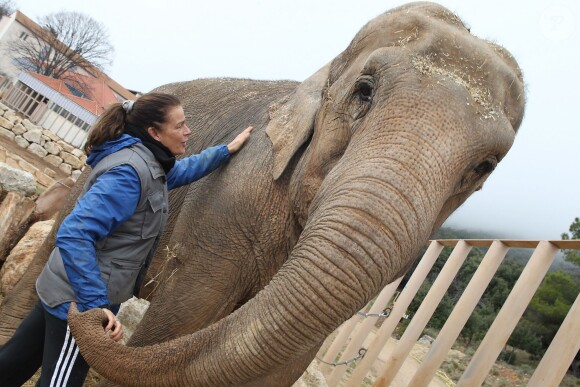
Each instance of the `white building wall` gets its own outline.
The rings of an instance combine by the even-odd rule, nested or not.
[[[16,79],[21,70],[13,64],[14,56],[9,47],[11,42],[20,39],[22,32],[27,34],[26,42],[33,44],[37,44],[32,32],[18,22],[15,18],[16,13],[15,13],[9,17],[3,17],[0,26],[0,71],[6,74],[9,78]]]
[[[82,147],[86,140],[88,133],[72,123],[71,122],[52,110],[48,109],[37,123],[44,128],[49,130],[67,142],[76,147]]]

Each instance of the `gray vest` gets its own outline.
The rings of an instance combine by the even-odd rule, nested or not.
[[[165,173],[151,152],[141,144],[137,144],[104,157],[94,168],[88,178],[79,199],[87,192],[100,175],[117,166],[125,164],[132,166],[139,176],[141,183],[141,196],[135,212],[128,220],[123,223],[112,233],[97,242],[95,246],[96,256],[100,269],[101,277],[107,286],[108,296],[112,305],[119,304],[127,300],[137,293],[141,285],[166,223],[168,214],[168,196]],[[51,308],[66,302],[76,301],[74,293],[68,281],[59,248],[55,247],[36,283],[36,289],[41,300]]]

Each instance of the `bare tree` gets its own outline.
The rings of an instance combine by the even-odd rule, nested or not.
[[[12,0],[2,0],[4,1],[0,1],[0,19],[4,16],[8,16],[12,14],[15,10]]]
[[[18,67],[23,70],[28,70],[58,79],[62,79],[64,75],[78,67],[92,73],[91,69],[95,67],[101,70],[112,63],[111,56],[114,50],[108,39],[108,34],[103,25],[86,15],[76,12],[58,12],[41,18],[38,23],[42,28],[37,28],[33,31],[33,35],[24,40],[19,38],[10,43],[8,48]]]

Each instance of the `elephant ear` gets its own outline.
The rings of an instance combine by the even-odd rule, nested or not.
[[[330,64],[328,64],[300,84],[292,96],[271,106],[269,111],[270,121],[266,129],[266,133],[272,142],[274,162],[273,171],[273,177],[276,181],[283,173],[293,156],[312,134],[316,115],[322,103],[322,93],[328,79]]]

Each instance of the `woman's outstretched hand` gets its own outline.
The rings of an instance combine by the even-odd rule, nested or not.
[[[250,136],[251,130],[252,132],[253,127],[249,126],[251,127],[246,128],[244,131],[237,135],[235,139],[230,142],[227,146],[228,150],[230,154],[236,153],[243,145]]]

